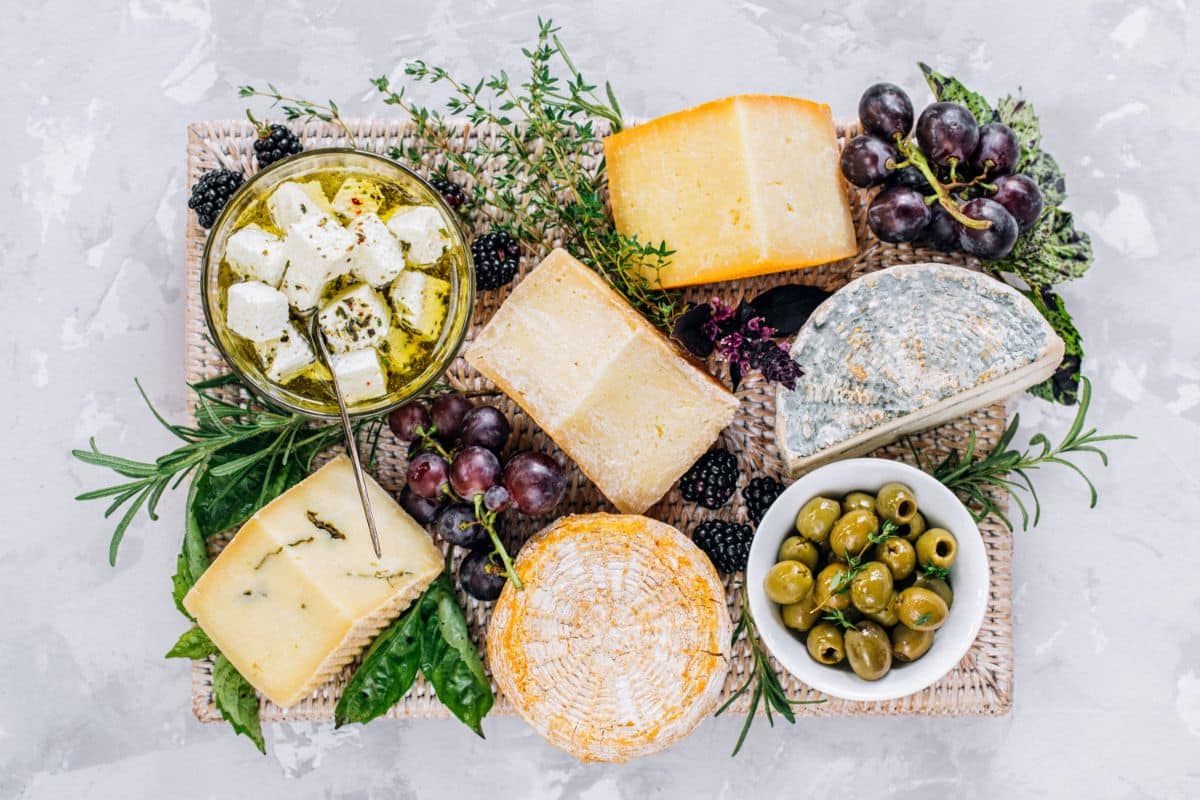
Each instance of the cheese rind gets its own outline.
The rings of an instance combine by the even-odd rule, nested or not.
[[[656,274],[666,288],[752,276],[835,261],[855,254],[857,247],[847,196],[839,171],[836,132],[828,106],[792,97],[743,95],[714,101],[624,130],[603,140],[615,226],[621,233],[655,245],[664,241],[674,252],[669,265]]]
[[[659,500],[732,420],[738,400],[710,376],[685,358],[599,276],[562,250],[555,250],[517,285],[465,354],[467,361],[515,400],[561,447],[619,510],[639,514]]]
[[[368,477],[368,489],[380,536],[383,557],[375,557],[348,458],[341,455],[256,513],[206,570],[184,599],[184,606],[219,649],[254,687],[282,708],[304,698],[353,659],[364,646],[434,580],[443,568],[442,554],[424,530],[376,483]]]

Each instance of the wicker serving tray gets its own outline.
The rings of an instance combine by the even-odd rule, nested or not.
[[[1011,536],[999,523],[989,519],[980,526],[989,558],[991,582],[988,610],[976,642],[958,666],[933,686],[911,696],[887,702],[858,703],[831,698],[824,704],[796,706],[802,716],[889,715],[1000,715],[1011,709],[1013,670],[1011,597]],[[807,270],[687,289],[687,300],[704,301],[715,295],[732,304],[785,282],[804,282],[832,290],[863,273],[900,263],[935,261],[973,266],[972,262],[933,251],[881,243],[870,234],[865,221],[866,192],[855,192],[851,198],[859,244],[859,255],[846,261]],[[722,434],[722,443],[738,455],[743,473],[779,477],[783,471],[774,443],[774,390],[755,374],[747,377],[737,392],[741,405],[734,423]],[[196,122],[188,127],[187,175],[189,189],[204,171],[222,166],[252,173],[254,128],[246,122]],[[186,376],[192,382],[229,371],[208,338],[200,298],[200,264],[206,231],[187,213],[187,255]],[[1005,407],[1000,403],[913,438],[911,444],[926,461],[942,457],[950,448],[961,449],[971,429],[977,431],[979,449],[990,450],[1005,426]],[[716,513],[683,502],[676,487],[646,514],[689,532],[706,518],[746,519],[738,498]],[[287,710],[261,700],[263,720],[329,720],[352,667],[310,697]],[[412,145],[410,126],[392,120],[349,121],[359,147],[385,153],[391,145]],[[572,464],[510,399],[500,395],[495,402],[512,420],[512,448],[553,452],[561,463]],[[568,491],[558,514],[613,510],[598,490],[571,464]],[[386,715],[395,718],[448,717],[448,713],[419,675],[413,689]],[[376,479],[396,492],[404,485],[405,449],[386,432],[382,438]],[[211,697],[211,661],[196,661],[192,670],[192,705],[197,718],[207,722],[221,719]],[[302,136],[306,148],[347,144],[336,127],[323,123],[294,124],[293,129]],[[726,697],[741,685],[753,663],[745,641],[737,643],[724,689]],[[522,541],[549,521],[509,515],[506,537],[514,555]],[[495,389],[459,357],[448,374],[449,382],[462,389]],[[468,340],[502,303],[509,289],[480,293]],[[490,606],[460,595],[475,641],[483,643]],[[820,694],[780,670],[783,685],[794,698],[818,698]],[[735,620],[740,616],[739,575],[726,580],[731,611]],[[911,447],[898,444],[881,449],[876,455],[912,461]],[[455,145],[463,147],[486,132],[464,126]],[[510,704],[498,693],[494,713],[513,713]],[[537,263],[537,258],[524,258],[521,275]],[[731,710],[745,714],[748,699],[744,697]],[[422,169],[436,165],[437,154],[429,153]],[[841,125],[839,135],[852,135],[854,131]],[[546,252],[558,242],[546,242]]]

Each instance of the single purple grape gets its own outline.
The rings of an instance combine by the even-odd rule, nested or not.
[[[458,574],[459,585],[471,597],[486,602],[493,601],[499,597],[507,579],[503,566],[490,552],[474,551],[465,556],[459,567]]]
[[[842,150],[840,157],[840,167],[843,174],[850,183],[861,188],[866,188],[880,184],[886,180],[890,170],[888,165],[897,163],[900,159],[895,148],[887,142],[873,136],[860,135],[851,139]]]
[[[469,399],[459,394],[452,392],[440,395],[431,405],[431,417],[433,424],[437,427],[439,436],[443,441],[450,442],[457,440],[463,418],[474,407]]]
[[[501,485],[497,485],[487,489],[484,494],[484,506],[490,511],[499,513],[507,509],[511,504],[511,497],[505,487]]]
[[[472,445],[464,448],[456,455],[450,466],[449,482],[454,491],[465,500],[473,500],[477,495],[481,495],[498,483],[501,475],[501,465],[496,455],[485,448]]]
[[[514,455],[505,466],[503,474],[503,484],[512,498],[513,505],[523,514],[533,516],[549,513],[558,505],[566,491],[566,476],[557,462],[545,454],[527,451]]]
[[[434,529],[437,536],[448,543],[458,546],[469,548],[477,547],[490,540],[486,530],[477,520],[473,506],[462,503],[454,503],[445,507],[438,515]]]
[[[420,524],[427,525],[433,522],[437,518],[441,505],[436,500],[423,497],[415,493],[406,485],[401,491],[399,501],[402,508]]]
[[[927,225],[931,217],[931,213],[922,195],[915,190],[904,186],[894,186],[882,190],[872,201],[868,209],[868,224],[873,233],[883,241],[893,243],[909,242],[916,238]]]
[[[389,414],[388,423],[391,430],[401,441],[407,442],[417,438],[417,428],[428,429],[432,423],[428,406],[420,401],[410,401],[397,408]]]
[[[993,122],[979,128],[979,139],[977,147],[971,158],[971,163],[977,172],[991,178],[1009,174],[1014,170],[1020,158],[1021,152],[1020,144],[1016,134],[1010,127],[1002,123]]]
[[[407,471],[407,480],[409,488],[416,494],[422,497],[430,499],[439,498],[442,494],[443,487],[447,485],[449,478],[450,466],[444,457],[436,453],[426,452],[416,455],[409,464]]]
[[[919,148],[929,160],[940,166],[949,166],[952,161],[957,164],[965,164],[977,147],[979,139],[978,123],[972,113],[963,105],[950,102],[938,102],[930,105],[922,112],[917,122],[916,135]]]
[[[1042,214],[1044,207],[1044,198],[1038,184],[1031,178],[1022,174],[1001,176],[994,183],[996,190],[991,198],[1005,208],[1017,222],[1020,230],[1026,230],[1033,225]]]
[[[460,429],[460,439],[463,444],[469,446],[473,445],[483,447],[497,454],[502,450],[510,435],[510,425],[503,413],[491,406],[481,406],[470,409],[463,418]]]
[[[919,238],[920,243],[943,252],[955,252],[960,250],[959,236],[961,224],[948,213],[939,201],[931,207],[931,215],[930,222],[922,232]]]
[[[889,142],[893,142],[897,135],[902,137],[907,136],[913,126],[914,112],[912,103],[906,92],[895,84],[883,82],[872,85],[863,93],[858,106],[859,119],[865,132]]]
[[[1010,253],[1017,239],[1019,231],[1015,218],[999,203],[989,198],[975,198],[962,205],[963,214],[973,219],[991,221],[991,226],[985,229],[977,229],[961,225],[960,244],[964,251],[981,259],[993,260],[1002,258]]]

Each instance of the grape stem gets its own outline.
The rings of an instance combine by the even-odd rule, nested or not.
[[[427,428],[418,425],[414,430],[421,447],[432,450],[449,462],[451,459],[451,454],[439,443],[435,437],[437,430],[437,426],[431,426]]]
[[[985,230],[991,227],[991,221],[974,219],[966,215],[950,194],[950,188],[941,182],[930,166],[927,159],[914,142],[905,140],[898,134],[896,138],[897,149],[904,157],[904,164],[915,166],[923,175],[935,193],[937,200],[952,217],[965,227],[980,230]],[[952,165],[952,180],[954,165]]]
[[[475,515],[477,520],[484,528],[493,543],[493,553],[499,556],[504,568],[506,576],[517,590],[523,590],[523,585],[515,570],[511,559],[495,528],[495,513],[485,509],[483,505],[483,494],[477,494],[474,498]]]

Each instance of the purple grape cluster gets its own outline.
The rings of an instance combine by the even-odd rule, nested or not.
[[[1020,233],[1031,227],[1044,210],[1044,199],[1036,181],[1016,171],[1022,152],[1017,134],[1004,123],[989,122],[981,126],[967,106],[951,102],[935,102],[924,109],[914,123],[914,109],[906,92],[892,83],[879,83],[868,88],[859,101],[859,118],[864,133],[850,140],[842,151],[840,163],[844,178],[859,188],[881,187],[868,208],[868,226],[880,240],[891,243],[916,242],[947,252],[960,250],[984,260],[1002,259],[1011,252]]]
[[[549,455],[528,451],[516,453],[503,462],[502,455],[511,433],[511,426],[502,412],[490,405],[475,406],[467,397],[453,392],[440,395],[430,403],[416,399],[397,408],[389,415],[389,427],[400,440],[410,443],[410,459],[399,503],[420,523],[431,527],[435,534],[450,544],[470,550],[458,569],[460,587],[477,600],[495,601],[510,573],[511,561],[499,537],[500,513],[510,509],[529,516],[545,515],[557,507],[566,491],[566,476],[561,466]]]

